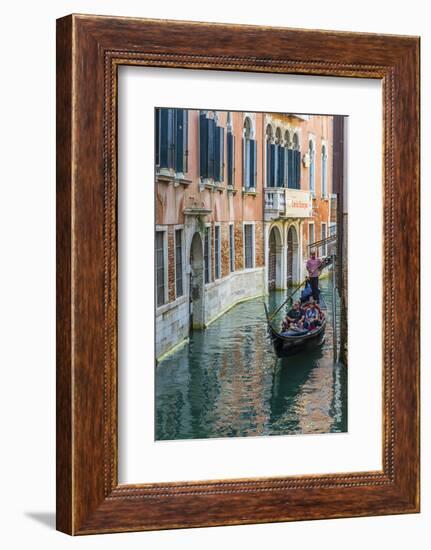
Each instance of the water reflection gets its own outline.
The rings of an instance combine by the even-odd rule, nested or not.
[[[267,336],[265,317],[261,298],[237,305],[204,331],[195,331],[190,338],[190,343],[162,361],[156,368],[156,440],[176,439],[340,432],[347,430],[347,379],[344,366],[332,363],[332,336],[329,322],[325,342],[320,348],[284,359],[277,359]],[[284,292],[273,292],[269,298],[271,310],[286,297]],[[326,283],[322,282],[323,291],[326,295]]]

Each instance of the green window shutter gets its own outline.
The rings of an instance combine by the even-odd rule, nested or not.
[[[301,185],[300,186],[301,180],[301,152],[299,151],[295,151],[296,155],[296,179],[295,183],[296,183],[295,187],[296,189],[300,189]]]
[[[248,140],[249,155],[248,160],[249,158],[248,179],[248,183],[247,187],[251,187],[256,188],[256,151],[257,153],[256,146],[256,141],[252,139]]]
[[[184,172],[188,172],[188,153],[189,155],[188,146],[188,110],[183,110],[183,164]]]
[[[269,181],[270,187],[274,187],[275,185],[275,178],[276,170],[275,172],[276,152],[276,145],[274,144],[270,144],[270,174]]]
[[[168,113],[167,112],[168,118],[167,138],[168,156],[168,168],[175,168],[175,118],[174,109],[167,109]]]
[[[208,178],[208,120],[205,114],[200,114],[199,119],[199,147],[200,155],[199,153],[200,165],[200,178]]]
[[[160,122],[159,133],[160,149],[159,158],[160,168],[168,168],[169,166],[168,152],[169,146],[168,138],[169,116],[169,109],[161,108],[159,111],[159,116]]]
[[[155,112],[155,162],[156,166],[160,166],[160,109],[156,107]]]
[[[175,117],[175,171],[178,173],[184,173],[184,109],[175,109],[174,113]]]
[[[234,161],[234,137],[232,133],[228,131],[227,136],[227,184],[233,187],[233,183],[234,177],[233,179],[234,171],[233,173]]]
[[[284,185],[285,171],[285,148],[281,146],[278,146],[278,160],[277,181],[277,186],[279,187],[283,187]]]
[[[215,172],[216,150],[216,138],[215,140],[216,133],[216,127],[214,119],[208,119],[207,124],[208,122],[208,177],[215,179]]]
[[[223,178],[224,156],[224,127],[216,127],[215,130],[215,180],[221,182],[223,181],[224,177]]]
[[[294,188],[294,152],[292,149],[288,149],[287,152],[287,184],[288,188]]]

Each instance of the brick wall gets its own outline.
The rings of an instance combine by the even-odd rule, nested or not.
[[[240,270],[244,269],[243,246],[243,224],[240,220],[234,223],[234,235],[235,257],[235,270]]]
[[[222,277],[229,275],[230,271],[230,253],[229,230],[229,223],[221,223],[221,265]]]
[[[256,220],[255,227],[255,263],[256,267],[263,267],[265,260],[264,246],[263,227],[263,222],[257,222]]]

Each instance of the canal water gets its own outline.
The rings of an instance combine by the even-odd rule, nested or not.
[[[329,286],[330,279],[320,281],[321,290],[328,305],[328,321],[325,341],[321,347],[283,359],[276,358],[268,336],[262,298],[240,303],[218,319],[205,330],[193,332],[188,343],[157,365],[156,370],[156,414],[155,439],[160,440],[331,433],[347,431],[347,372],[343,365],[333,363],[332,329]],[[270,312],[286,298],[286,292],[275,291],[268,297]],[[276,323],[278,325],[285,308],[283,308]]]

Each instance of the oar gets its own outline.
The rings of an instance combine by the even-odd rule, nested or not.
[[[306,283],[307,279],[306,279],[298,285],[295,289],[286,299],[272,314],[268,316],[269,321],[270,319],[271,321],[274,317],[287,302],[288,300],[292,298],[301,287]],[[323,260],[320,267],[320,270],[322,270],[329,266],[331,262],[327,263],[326,264],[327,257],[324,262]]]
[[[274,317],[287,302],[288,300],[292,298],[301,287],[306,283],[306,279],[298,285],[294,290],[278,308],[269,316],[269,320],[272,320]]]

